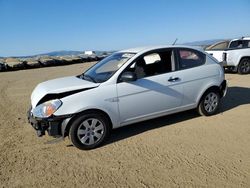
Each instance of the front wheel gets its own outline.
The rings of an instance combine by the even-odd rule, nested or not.
[[[197,109],[200,115],[206,116],[210,116],[216,114],[217,111],[219,107],[220,100],[220,96],[218,92],[216,91],[207,91],[203,96],[198,106],[198,109]]]
[[[246,58],[245,58],[241,60],[238,67],[238,73],[241,74],[246,74],[250,73],[250,59]]]
[[[110,133],[110,127],[109,122],[106,116],[102,114],[98,113],[90,113],[82,116],[79,116],[72,124],[69,134],[71,140],[74,146],[82,150],[92,149],[97,147],[103,143],[106,140]]]

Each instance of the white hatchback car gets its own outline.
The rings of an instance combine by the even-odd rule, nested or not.
[[[80,149],[91,149],[96,147],[103,143],[109,135],[111,130],[122,126],[190,109],[197,108],[199,113],[207,116],[215,114],[218,109],[221,98],[226,95],[227,85],[224,75],[224,71],[220,64],[212,57],[203,51],[193,48],[185,46],[159,46],[155,47],[136,48],[117,52],[102,60],[80,75],[76,76],[61,78],[40,83],[34,90],[31,97],[31,102],[32,106],[28,113],[28,119],[32,126],[36,129],[38,136],[44,136],[46,130],[50,136],[59,137],[64,137],[69,136],[74,146]]]

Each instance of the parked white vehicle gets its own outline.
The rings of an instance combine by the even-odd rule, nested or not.
[[[31,98],[32,107],[28,112],[28,119],[32,126],[36,129],[38,136],[43,136],[46,130],[49,135],[56,137],[64,137],[69,136],[73,144],[80,149],[89,149],[97,147],[106,140],[111,130],[122,126],[190,109],[197,108],[199,113],[206,116],[215,114],[219,106],[220,100],[226,93],[227,87],[223,67],[213,58],[202,51],[190,47],[182,46],[159,46],[131,49],[117,52],[97,63],[81,75],[56,79],[41,83],[34,89]]]
[[[217,43],[211,46],[206,49],[206,52],[213,56],[220,62],[222,62],[223,66],[231,70],[239,73],[240,74],[246,74],[250,73],[250,37],[242,37],[244,38],[231,40],[230,42],[226,41]]]

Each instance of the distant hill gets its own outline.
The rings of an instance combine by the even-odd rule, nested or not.
[[[53,56],[51,57],[56,56],[69,56],[73,55],[71,56],[82,54],[85,52],[83,51],[71,51],[64,50],[60,51],[56,51],[45,53],[33,55],[27,56],[12,56],[10,57],[17,58],[31,58],[39,56]],[[104,53],[109,53],[112,51],[95,51],[96,55],[102,55]],[[1,58],[6,58],[4,57],[0,57]]]
[[[82,54],[85,52],[83,51],[68,51],[62,50],[64,51],[55,51],[47,53],[46,53],[35,55],[33,56],[62,56],[73,55],[77,55]],[[94,51],[96,55],[102,55],[104,53],[111,52],[109,51]]]
[[[61,56],[74,55],[78,55],[84,53],[84,51],[79,51],[63,50],[61,51],[56,51],[45,53],[35,55],[27,56],[12,56],[15,58],[30,58],[38,56]],[[211,40],[206,40],[198,41],[183,43],[183,45],[198,46],[205,47],[220,41],[228,40],[226,39],[213,39]],[[108,53],[112,51],[95,51],[96,53],[96,55],[101,55],[106,52]],[[4,58],[5,57],[0,57],[0,58]]]
[[[73,55],[77,55],[81,53],[83,53],[83,51],[69,51],[64,50],[60,51],[55,51],[47,53],[39,54],[34,56],[58,56]]]
[[[83,51],[69,51],[64,50],[60,51],[56,51],[45,53],[33,55],[27,56],[14,56],[14,58],[30,58],[38,56],[60,56],[73,55],[77,55],[81,53],[83,53]]]
[[[209,40],[197,41],[184,43],[184,45],[199,46],[208,46],[221,41],[228,40],[226,39],[211,39],[213,40]]]

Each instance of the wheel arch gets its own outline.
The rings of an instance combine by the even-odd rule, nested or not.
[[[242,56],[239,61],[239,63],[244,59],[249,59],[250,61],[250,56]]]
[[[205,94],[209,92],[210,91],[217,91],[220,95],[220,97],[223,97],[223,92],[220,88],[220,86],[212,85],[214,86],[211,86],[204,91],[203,92],[199,98],[198,103],[197,101],[197,106],[198,106]]]
[[[63,121],[61,129],[62,135],[64,137],[68,136],[69,135],[69,131],[72,124],[79,116],[90,113],[97,113],[101,114],[105,116],[109,122],[110,128],[113,129],[113,123],[109,115],[104,111],[100,109],[94,108],[90,109],[84,110],[75,114],[70,118],[64,121]]]

